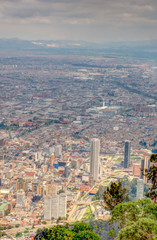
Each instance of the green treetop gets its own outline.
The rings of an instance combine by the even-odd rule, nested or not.
[[[78,223],[77,225],[76,223],[73,227],[59,226],[61,225],[50,227],[52,228],[45,229],[47,228],[38,230],[36,235],[34,239],[37,240],[41,239],[42,240],[100,240],[100,238],[97,234],[93,232],[91,227],[87,224],[83,223]]]
[[[112,217],[110,221],[114,224],[117,223],[119,227],[120,230],[116,239],[117,240],[126,240],[130,239],[135,240],[139,240],[156,239],[157,235],[157,204],[153,204],[150,200],[151,199],[142,199],[138,201],[131,201],[127,203],[122,203],[117,205],[112,212]]]
[[[126,188],[123,187],[121,182],[116,183],[116,182],[112,183],[111,184],[107,189],[104,193],[103,197],[106,207],[107,208],[111,210],[113,210],[116,205],[125,201],[128,201],[128,196]]]
[[[151,198],[154,202],[155,204],[157,201],[157,154],[152,154],[150,159],[151,165],[149,169],[147,170],[146,168],[146,175],[149,181],[150,180],[152,184],[152,185],[149,192],[146,195],[146,196]]]

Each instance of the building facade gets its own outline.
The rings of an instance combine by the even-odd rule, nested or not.
[[[45,220],[58,219],[59,217],[64,218],[66,217],[67,201],[67,196],[64,194],[59,194],[61,195],[55,194],[51,195],[53,196],[47,195],[49,196],[45,196],[44,201],[44,218]]]
[[[144,196],[144,183],[143,179],[138,179],[137,182],[137,188],[136,199],[139,200],[143,198]]]
[[[97,180],[99,176],[100,166],[100,161],[99,157],[100,151],[100,140],[96,138],[93,138],[91,141],[90,157],[90,174],[94,175],[93,176],[94,181],[98,181]]]

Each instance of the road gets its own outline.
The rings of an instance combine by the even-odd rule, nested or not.
[[[74,220],[72,221],[77,221],[81,219],[82,219],[82,218],[84,215],[88,206],[88,205],[84,205],[80,206],[77,206],[74,210],[70,217],[67,219],[71,221]],[[93,196],[88,195],[83,201],[85,202],[89,202],[91,201]]]

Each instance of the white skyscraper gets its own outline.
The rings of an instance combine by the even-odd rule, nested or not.
[[[66,211],[67,207],[66,209],[67,200],[67,196],[64,194],[60,194],[59,199],[59,217],[63,217],[61,218],[66,217]]]
[[[144,183],[143,179],[138,179],[137,182],[137,192],[136,196],[137,200],[139,200],[143,198],[144,196],[143,197],[144,193]]]
[[[62,145],[59,145],[55,146],[55,157],[60,157],[62,154]]]
[[[51,205],[52,203],[51,217],[52,217],[56,219],[59,217],[60,217],[59,214],[59,195],[55,194],[51,196],[51,202],[52,200]]]
[[[21,189],[17,192],[17,196],[16,207],[19,208],[24,208],[25,206],[25,192]]]
[[[57,219],[59,217],[66,217],[67,201],[67,196],[64,194],[59,194],[61,195],[55,194],[51,195],[45,196],[44,201],[44,219],[47,220],[51,220],[52,218]]]
[[[100,140],[96,138],[93,138],[91,141],[90,159],[90,172],[93,176],[94,181],[97,181],[99,174],[100,162],[99,158],[100,148]]]
[[[51,204],[52,200],[51,196],[45,196],[44,201],[44,219],[49,220],[51,220],[51,216],[52,206],[52,202]]]

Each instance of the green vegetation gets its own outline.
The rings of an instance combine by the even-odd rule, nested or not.
[[[127,189],[129,200],[131,200],[131,201],[135,199],[136,198],[137,186],[137,178],[135,178],[130,181],[128,177],[129,176],[124,176],[123,180],[122,178],[121,181],[121,182],[124,188],[125,187]],[[149,186],[145,184],[144,187],[144,194],[146,194],[148,192],[149,188]],[[119,181],[120,180],[116,181],[119,182]]]
[[[94,215],[92,213],[91,208],[92,207],[88,206],[84,215],[82,219],[81,218],[82,221],[87,220],[92,220],[93,219],[94,221]]]
[[[5,232],[0,231],[0,238],[6,235]]]
[[[36,236],[33,238],[36,240],[40,239],[44,240],[48,239],[61,240],[100,240],[100,238],[97,234],[93,232],[91,227],[88,224],[84,223],[78,223],[74,225],[72,226],[74,227],[67,225],[69,226],[63,226],[57,225],[59,226],[54,226],[48,229],[46,228],[42,229],[38,229]]]
[[[62,220],[66,220],[66,217],[60,217],[57,219],[57,223],[58,223]]]
[[[149,191],[146,195],[147,196],[151,198],[156,204],[157,202],[157,154],[152,154],[150,160],[150,161],[152,164],[149,169],[148,172],[146,169],[147,174],[146,172],[146,175],[149,181],[150,179],[152,184],[152,185]]]
[[[116,240],[120,240],[122,239],[126,240],[131,239],[142,239],[140,240],[150,239],[155,240],[157,236],[157,231],[154,229],[157,229],[157,226],[156,221],[154,221],[150,219],[145,219],[143,218],[132,224],[122,229],[119,233],[116,239]]]
[[[64,193],[66,192],[62,189],[60,189],[59,192],[59,194]]]
[[[109,180],[106,180],[102,183],[109,183]]]
[[[20,232],[19,231],[16,235],[16,238],[18,238],[22,237],[22,233]]]
[[[128,198],[127,189],[123,187],[122,183],[120,182],[116,183],[116,182],[114,183],[110,183],[112,184],[108,187],[107,188],[104,192],[103,198],[107,209],[112,210],[113,210],[116,205],[125,201],[128,201]]]
[[[123,159],[122,158],[118,158],[118,159],[113,160],[118,163],[120,163]]]
[[[17,229],[20,225],[21,224],[16,224],[15,226]]]
[[[119,183],[121,180],[121,182],[123,186],[123,187],[127,189],[127,193],[128,193],[129,200],[134,200],[136,198],[137,184],[137,178],[135,178],[130,181],[128,178],[128,176],[124,176],[124,178],[122,179],[117,181],[116,183]],[[99,189],[97,193],[93,196],[92,201],[103,199],[103,195],[105,190],[107,190],[107,187],[103,186],[99,186]],[[148,193],[149,187],[148,185],[144,185],[144,192],[146,195],[147,191]],[[108,183],[109,181],[107,180],[105,181],[104,182],[104,183]]]
[[[46,221],[42,221],[42,224],[47,224],[47,222]]]
[[[106,188],[107,187],[101,186],[99,186],[99,189],[95,195],[92,199],[92,201],[98,200],[102,199],[102,197]],[[108,182],[107,180],[106,182]]]
[[[10,212],[10,210],[8,209],[6,210],[5,211],[5,216],[7,216]]]
[[[112,212],[112,217],[110,221],[112,223],[117,223],[120,231],[118,233],[116,240],[125,239],[123,240],[132,239],[139,240],[156,239],[157,237],[157,205],[152,203],[149,199],[141,199],[143,200],[136,201],[132,201],[125,203],[121,203],[116,206],[115,207]],[[114,228],[109,232],[115,233],[116,236],[116,230],[115,232]]]

